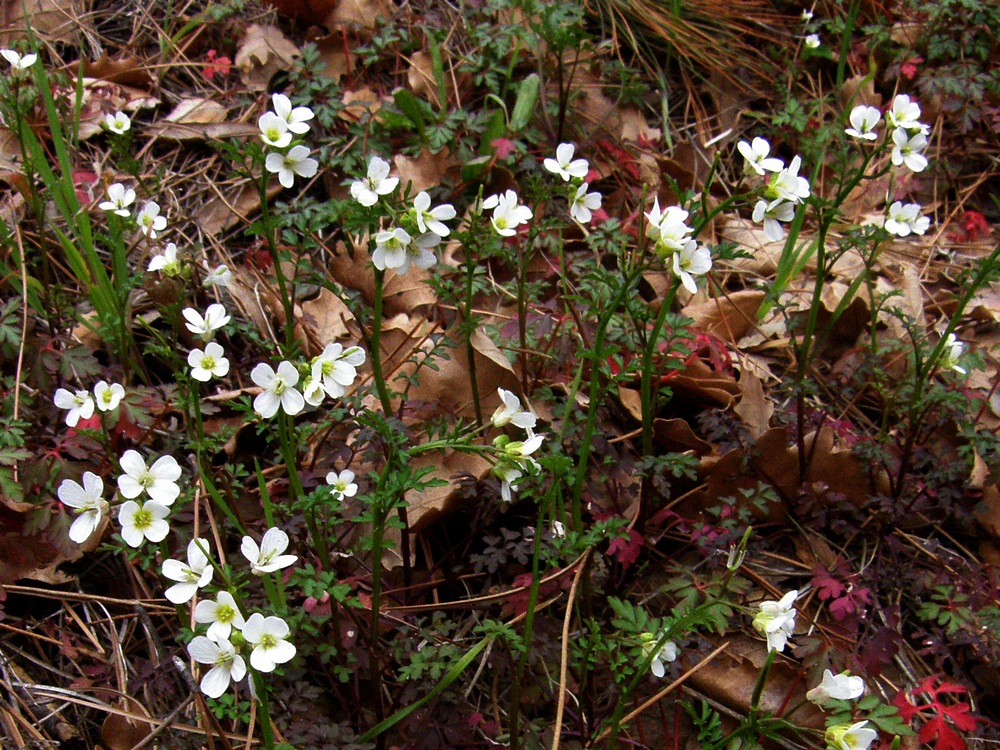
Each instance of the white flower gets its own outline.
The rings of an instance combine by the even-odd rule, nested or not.
[[[120,216],[125,217],[130,217],[130,212],[127,208],[135,201],[136,193],[133,189],[127,188],[121,183],[114,183],[109,186],[107,191],[108,199],[98,204],[99,208],[106,211],[111,211]]]
[[[846,129],[845,132],[853,137],[872,141],[877,139],[878,133],[874,132],[874,128],[879,124],[882,118],[882,114],[876,107],[863,105],[860,105],[853,108],[849,116],[851,127]]]
[[[759,604],[759,611],[752,623],[755,630],[766,637],[769,650],[783,651],[789,637],[794,633],[796,609],[792,606],[799,593],[796,589],[783,596],[779,601],[765,601]]]
[[[354,497],[358,490],[358,485],[354,482],[355,476],[354,472],[346,469],[339,473],[335,472],[331,472],[327,474],[326,479],[327,483],[333,488],[333,493],[336,500],[342,500],[347,497]]]
[[[381,230],[375,236],[376,248],[372,255],[372,261],[376,268],[383,271],[388,268],[397,269],[408,265],[408,255],[407,248],[412,240],[411,235],[402,228],[397,227],[391,230]]]
[[[310,129],[308,121],[314,119],[314,112],[306,106],[292,107],[290,99],[282,94],[276,93],[271,96],[275,114],[283,119],[287,125],[287,129],[295,134],[301,135],[307,133]]]
[[[196,606],[194,612],[195,622],[202,624],[210,624],[206,636],[215,641],[220,641],[229,638],[233,627],[241,630],[245,623],[243,616],[233,596],[228,591],[220,591],[215,600],[202,600]]]
[[[806,699],[817,704],[823,704],[827,699],[844,700],[853,700],[862,696],[865,689],[863,678],[856,676],[851,676],[847,671],[834,676],[831,670],[825,669],[820,684],[806,693]]]
[[[169,277],[175,277],[180,275],[182,270],[177,253],[177,247],[175,243],[168,243],[163,252],[157,254],[152,257],[147,268],[148,272],[160,271],[165,275]]]
[[[430,208],[431,202],[429,194],[425,191],[421,191],[414,199],[414,211],[418,227],[421,233],[431,232],[443,238],[450,234],[450,228],[441,222],[455,218],[457,212],[451,204],[443,204],[432,209]]]
[[[510,237],[516,235],[517,227],[531,219],[533,215],[531,209],[518,203],[518,197],[514,190],[508,190],[502,195],[491,195],[483,201],[482,208],[486,210],[493,210],[491,222],[496,232],[501,236]]]
[[[665,674],[664,663],[674,662],[677,658],[679,649],[675,643],[668,640],[657,649],[657,643],[662,636],[644,632],[640,637],[642,641],[642,649],[645,657],[648,658],[656,651],[650,664],[650,668],[653,675],[658,678],[662,678]]]
[[[256,396],[253,405],[254,410],[264,418],[271,418],[277,413],[279,406],[287,415],[294,415],[301,411],[305,404],[303,397],[295,387],[299,379],[299,373],[291,362],[283,361],[279,363],[276,373],[267,363],[258,363],[251,372],[251,380],[265,390]]]
[[[279,149],[283,149],[289,145],[293,137],[286,120],[273,112],[267,111],[258,120],[258,125],[262,139],[266,145]]]
[[[818,48],[821,44],[820,38],[818,34],[811,34],[806,36],[804,42],[806,47],[812,49]]]
[[[182,310],[182,314],[186,321],[185,325],[188,330],[206,340],[211,339],[215,331],[225,326],[231,319],[222,304],[214,303],[209,305],[203,317],[195,308],[186,308]]]
[[[888,124],[894,128],[927,135],[930,127],[920,122],[921,110],[917,102],[911,100],[909,96],[904,94],[899,94],[894,99],[891,107],[886,116]]]
[[[389,178],[390,164],[378,156],[373,156],[369,162],[366,179],[354,181],[350,187],[351,196],[363,206],[370,207],[376,204],[381,196],[391,194],[397,187],[400,179],[393,177]]]
[[[537,423],[535,415],[522,409],[520,399],[512,392],[498,387],[498,393],[502,402],[501,406],[496,409],[491,418],[492,425],[498,429],[511,424],[531,432]]]
[[[930,224],[930,218],[920,215],[921,205],[913,203],[904,205],[899,201],[895,201],[889,208],[887,217],[884,223],[884,228],[892,234],[902,237],[907,236],[912,233],[923,236]]]
[[[654,240],[654,250],[660,255],[665,255],[679,251],[685,247],[690,240],[689,236],[693,230],[686,223],[689,212],[677,206],[670,206],[661,211],[658,202],[658,198],[654,198],[654,204],[651,211],[644,213],[649,223],[647,229],[647,238]]]
[[[501,491],[502,499],[506,502],[511,502],[511,492],[519,489],[515,483],[529,466],[537,469],[538,463],[531,456],[541,445],[543,441],[543,436],[530,434],[528,440],[511,442],[504,436],[498,437],[493,443],[500,451],[497,464],[493,468],[493,472],[501,481]]]
[[[784,236],[784,231],[779,222],[788,222],[793,220],[795,215],[795,208],[794,204],[778,199],[771,203],[762,199],[756,203],[752,216],[753,221],[758,223],[763,222],[764,233],[766,238],[771,241],[780,241]]]
[[[807,23],[812,20],[814,15],[813,11],[808,9],[804,9],[801,14],[801,18],[802,22]]]
[[[788,166],[773,176],[764,192],[765,197],[772,203],[779,199],[791,203],[796,204],[809,197],[810,193],[810,187],[807,179],[798,175],[798,171],[801,165],[801,159],[797,154]]]
[[[498,464],[494,467],[493,472],[501,481],[501,496],[503,501],[510,503],[512,500],[512,493],[518,490],[517,480],[523,476],[523,472],[516,467],[504,464]]]
[[[967,374],[967,370],[959,364],[959,359],[963,355],[965,348],[965,344],[958,340],[954,333],[950,333],[947,338],[945,346],[946,350],[943,355],[941,361],[942,366],[949,368],[961,374]]]
[[[169,514],[169,507],[158,502],[149,501],[141,505],[133,500],[128,500],[120,506],[118,520],[121,527],[121,534],[125,542],[132,547],[138,547],[142,544],[144,539],[157,543],[163,540],[169,532],[169,525],[165,519]]]
[[[129,130],[131,126],[130,118],[123,112],[117,112],[113,114],[106,114],[104,120],[104,127],[111,132],[117,134],[123,134]]]
[[[104,488],[103,479],[88,471],[82,475],[83,486],[73,480],[64,480],[57,489],[57,495],[62,503],[74,509],[77,516],[69,530],[69,539],[78,544],[82,544],[96,531],[102,519],[108,512],[109,504],[102,496]]]
[[[260,546],[249,536],[244,536],[242,540],[241,551],[245,558],[250,562],[253,574],[260,576],[290,566],[297,560],[297,556],[282,554],[287,548],[289,543],[288,535],[281,528],[273,527],[267,530],[262,538]]]
[[[928,160],[921,153],[928,143],[926,136],[921,133],[917,133],[911,136],[909,132],[902,128],[897,128],[893,133],[894,148],[891,155],[891,161],[894,166],[904,165],[913,172],[923,171],[928,166]]]
[[[357,366],[364,363],[366,356],[364,350],[359,347],[350,347],[346,350],[338,343],[333,343],[326,346],[323,352],[313,360],[311,377],[317,381],[324,392],[332,398],[338,398],[346,394],[346,389],[352,385],[357,376]]]
[[[259,613],[253,613],[247,620],[243,628],[242,633],[247,642],[254,646],[250,656],[251,665],[261,672],[272,672],[277,665],[291,660],[296,654],[296,647],[286,640],[289,633],[289,627],[285,621],[275,616],[265,617]]]
[[[711,251],[706,247],[699,245],[695,240],[689,240],[681,250],[673,255],[673,271],[680,279],[685,288],[692,294],[697,293],[697,284],[693,276],[706,274],[711,269],[712,265]]]
[[[558,175],[565,181],[569,181],[573,179],[585,179],[589,171],[589,165],[586,159],[573,159],[575,147],[572,143],[561,143],[556,150],[556,159],[548,158],[544,159],[543,165],[546,170]]]
[[[155,239],[159,232],[163,231],[167,225],[166,217],[159,216],[160,206],[154,201],[149,201],[143,207],[137,216],[137,220],[140,230],[151,239]]]
[[[117,383],[108,384],[106,381],[102,380],[95,385],[94,390],[95,402],[98,409],[105,412],[115,410],[125,395],[125,391],[123,386]]]
[[[129,449],[120,457],[120,466],[125,473],[119,477],[117,481],[119,490],[122,496],[128,499],[133,499],[145,492],[152,500],[165,506],[172,505],[181,492],[177,483],[182,472],[177,460],[169,455],[161,456],[148,469],[142,456],[135,450]]]
[[[187,360],[191,370],[191,375],[196,381],[207,382],[213,377],[223,378],[228,372],[230,368],[229,360],[224,356],[225,352],[222,346],[215,342],[208,342],[203,351],[199,349],[192,349],[189,353]]]
[[[187,647],[190,656],[198,663],[212,665],[212,667],[203,677],[200,684],[201,691],[210,698],[219,698],[228,688],[230,681],[239,682],[246,674],[246,667],[244,659],[237,652],[227,638],[216,641],[204,636],[196,636]]]
[[[0,54],[12,67],[15,71],[19,72],[27,69],[35,63],[37,59],[37,55],[33,53],[29,53],[22,56],[14,50],[8,49],[0,49]]]
[[[556,538],[564,538],[566,534],[565,527],[563,523],[557,520],[553,520],[551,526],[551,531],[552,535]]]
[[[737,149],[746,160],[745,169],[746,173],[754,172],[759,175],[763,175],[767,172],[780,172],[784,167],[782,160],[774,157],[768,157],[770,145],[766,139],[756,136],[751,143],[742,141],[737,144]]]
[[[602,202],[602,195],[597,192],[588,192],[589,187],[589,183],[583,183],[577,187],[574,195],[570,203],[570,213],[572,218],[582,224],[589,222],[592,218],[592,212],[600,209]]]
[[[319,164],[317,160],[309,157],[309,148],[303,145],[295,145],[286,153],[269,153],[265,160],[265,167],[268,172],[277,174],[280,184],[286,188],[292,188],[296,175],[305,178],[311,178],[317,174]]]
[[[205,287],[210,287],[214,286],[227,287],[232,279],[232,273],[226,265],[222,264],[207,272],[201,284]]]
[[[160,571],[165,578],[178,582],[165,591],[165,597],[174,604],[182,604],[191,600],[199,589],[205,587],[213,578],[214,570],[206,553],[208,542],[202,538],[197,538],[190,541],[187,548],[187,565],[177,560],[169,559],[164,561]]]
[[[830,749],[837,750],[867,750],[878,735],[877,731],[868,727],[868,721],[861,721],[851,725],[839,724],[828,727],[824,738]]]
[[[323,387],[322,383],[314,368],[312,372],[305,379],[302,386],[302,392],[305,403],[313,406],[317,406],[321,405],[327,394]]]
[[[88,391],[80,390],[73,392],[60,388],[54,394],[53,402],[58,408],[68,410],[65,419],[66,424],[70,427],[75,427],[81,419],[87,420],[93,415],[95,406],[93,399]]]

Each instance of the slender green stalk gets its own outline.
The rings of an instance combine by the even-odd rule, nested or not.
[[[387,418],[391,416],[393,411],[385,380],[382,363],[381,338],[384,280],[384,270],[375,269],[374,311],[373,316],[370,353],[373,371],[373,377],[377,393],[384,413]]]
[[[271,257],[285,318],[284,325],[284,344],[282,348],[283,354],[287,357],[291,357],[295,349],[294,332],[294,300],[289,291],[282,266],[275,232],[276,228],[274,218],[271,213],[268,202],[267,188],[269,181],[269,174],[263,164],[263,151],[261,151],[261,159],[259,165],[261,172],[259,187],[261,210],[261,224]]]

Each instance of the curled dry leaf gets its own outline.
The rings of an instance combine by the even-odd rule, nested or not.
[[[410,67],[407,74],[407,80],[410,88],[413,93],[424,98],[435,107],[440,108],[442,104],[440,100],[437,82],[434,74],[431,55],[421,50],[414,53],[410,58]]]
[[[279,71],[289,71],[300,54],[299,50],[276,26],[267,26],[252,23],[241,41],[235,56],[234,64],[239,69],[242,82],[252,91],[264,91],[273,75]]]
[[[741,418],[748,429],[752,437],[758,438],[768,430],[769,422],[774,410],[774,405],[771,399],[764,393],[762,385],[756,375],[749,371],[744,371],[741,375],[739,383],[741,391],[741,398],[734,410]]]

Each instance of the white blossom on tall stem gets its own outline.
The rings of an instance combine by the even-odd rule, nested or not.
[[[251,380],[264,390],[255,397],[253,404],[254,411],[264,418],[272,418],[280,407],[287,415],[295,415],[303,409],[305,404],[303,396],[295,387],[299,380],[299,372],[291,362],[281,361],[276,371],[264,362],[256,365],[251,372]]]
[[[295,177],[312,178],[318,173],[319,162],[315,159],[310,157],[308,147],[301,145],[296,145],[284,153],[269,153],[265,160],[265,167],[269,173],[277,174],[280,183],[284,188],[293,188]]]
[[[159,232],[163,231],[167,227],[167,222],[165,217],[159,215],[160,209],[159,205],[154,201],[148,201],[143,207],[137,216],[137,222],[140,229],[143,233],[151,239],[155,239]]]
[[[205,340],[209,340],[214,336],[214,332],[222,328],[231,320],[231,316],[227,313],[223,305],[218,303],[213,303],[208,306],[203,317],[195,308],[186,308],[182,310],[182,314],[186,321],[185,325],[188,330]]]
[[[77,390],[73,392],[63,388],[58,388],[54,394],[53,403],[59,408],[67,411],[65,422],[69,427],[75,427],[81,419],[87,420],[94,414],[95,404],[90,392],[83,390]]]
[[[37,54],[31,53],[23,55],[12,49],[0,49],[0,54],[11,66],[15,73],[19,73],[31,67],[37,61]]]
[[[331,343],[326,346],[323,351],[312,363],[312,376],[320,385],[327,395],[333,398],[339,398],[346,393],[346,389],[352,385],[357,376],[357,367],[364,363],[366,359],[366,355],[363,349],[357,346],[349,347],[346,351],[340,343]]]
[[[75,543],[82,544],[95,532],[109,509],[109,503],[102,497],[104,488],[103,479],[87,470],[82,477],[82,485],[71,479],[64,480],[57,489],[58,498],[65,505],[72,508],[77,515],[69,530],[68,536]]]
[[[965,350],[965,344],[958,339],[955,333],[949,333],[945,345],[945,350],[941,358],[941,365],[963,375],[967,374],[967,370],[961,366],[959,361]]]
[[[195,623],[210,625],[206,635],[212,640],[219,641],[229,638],[234,627],[240,631],[244,627],[245,620],[233,596],[227,591],[220,591],[214,600],[205,599],[197,603],[194,612]]]
[[[263,114],[258,120],[258,125],[261,137],[265,144],[273,148],[282,149],[286,147],[291,143],[293,136],[289,129],[288,121],[273,112],[269,111]]]
[[[693,230],[687,223],[689,212],[677,206],[669,206],[661,210],[658,203],[659,198],[655,197],[652,209],[645,213],[648,223],[646,231],[647,237],[654,241],[654,251],[659,255],[663,256],[679,251],[685,247],[690,240],[690,235]]]
[[[205,695],[214,699],[219,698],[228,688],[230,681],[239,682],[246,674],[246,665],[244,659],[236,651],[232,643],[227,639],[214,640],[205,636],[196,636],[187,647],[190,656],[200,664],[212,665],[211,669],[201,678],[200,689]]]
[[[152,257],[147,268],[147,272],[161,271],[165,276],[174,277],[181,275],[182,268],[178,257],[178,250],[175,243],[168,243],[162,252],[157,254]]]
[[[104,127],[111,132],[117,134],[123,134],[131,129],[131,121],[127,114],[121,111],[111,114],[106,114],[103,123]]]
[[[187,548],[187,564],[177,560],[169,559],[164,561],[161,568],[161,573],[164,577],[177,582],[165,591],[165,597],[174,604],[182,604],[191,600],[200,588],[207,586],[212,580],[214,570],[207,555],[208,541],[202,538],[197,538],[190,541]]]
[[[259,613],[254,613],[247,619],[242,631],[243,636],[253,647],[250,657],[251,665],[260,672],[271,672],[280,664],[291,660],[296,654],[296,647],[286,640],[289,634],[289,627],[285,621],[275,616],[265,617]]]
[[[662,678],[665,674],[665,663],[676,661],[679,651],[678,646],[672,641],[667,640],[657,649],[657,642],[661,639],[663,634],[658,635],[646,632],[640,636],[643,653],[646,659],[656,651],[650,663],[650,670],[655,677]]]
[[[518,226],[529,221],[533,215],[531,209],[525,205],[519,204],[516,192],[508,189],[503,195],[491,195],[484,200],[482,206],[483,210],[493,210],[491,223],[497,233],[501,236],[510,237],[516,234]]]
[[[229,360],[224,356],[225,352],[222,346],[215,342],[206,343],[205,350],[193,349],[189,352],[187,360],[191,370],[191,377],[202,382],[208,382],[212,377],[222,378],[229,372],[230,366]]]
[[[276,92],[272,97],[272,104],[275,114],[286,122],[288,130],[292,133],[299,135],[307,133],[310,129],[308,121],[314,118],[314,112],[309,108],[304,106],[292,107],[290,99],[286,95]]]
[[[413,209],[419,231],[423,233],[431,232],[443,238],[450,234],[450,228],[442,222],[455,218],[457,212],[451,204],[445,204],[432,208],[429,194],[425,191],[420,191],[414,199]]]
[[[124,387],[120,384],[116,383],[108,384],[106,381],[102,380],[95,385],[94,390],[95,403],[98,409],[103,412],[111,411],[117,408],[125,395]]]
[[[810,49],[815,49],[821,46],[821,39],[819,35],[814,33],[806,36],[804,42],[805,46]]]
[[[768,649],[782,652],[790,636],[794,634],[795,620],[797,612],[793,605],[798,595],[798,590],[792,590],[778,601],[769,600],[760,603],[759,610],[752,623],[755,630],[766,637]]]
[[[930,217],[920,216],[921,205],[913,203],[904,205],[899,201],[895,201],[889,208],[884,227],[888,232],[897,236],[904,237],[912,234],[923,235],[930,225]]]
[[[567,182],[573,179],[585,179],[589,171],[589,165],[586,159],[573,159],[575,148],[574,144],[568,143],[562,143],[557,146],[555,159],[545,157],[543,164],[545,169],[559,176]]]
[[[390,230],[380,230],[375,237],[376,247],[372,254],[372,262],[378,270],[397,269],[408,265],[408,254],[407,249],[413,238],[406,230],[400,227],[396,227]]]
[[[878,731],[869,727],[868,721],[861,721],[851,725],[841,724],[834,725],[827,728],[824,738],[830,750],[867,750],[878,736]]]
[[[928,161],[922,152],[928,144],[926,136],[921,133],[910,134],[910,132],[902,128],[897,128],[893,133],[894,147],[891,154],[891,161],[893,165],[898,166],[904,165],[913,172],[921,172],[927,167]]]
[[[129,449],[121,456],[119,463],[124,473],[117,480],[119,491],[125,499],[133,499],[145,492],[150,499],[166,506],[172,505],[181,492],[177,483],[182,472],[177,460],[169,455],[161,456],[150,467],[136,450]]]
[[[108,199],[98,204],[98,207],[103,210],[112,212],[119,216],[127,218],[131,215],[128,207],[135,201],[136,195],[135,190],[126,187],[121,183],[113,183],[108,187],[107,194]]]
[[[227,287],[232,279],[232,273],[226,265],[221,264],[207,272],[202,281],[203,287],[211,287],[216,286],[223,287]]]
[[[906,94],[899,94],[894,97],[891,107],[886,115],[887,122],[893,128],[927,135],[930,127],[919,121],[921,110],[918,103],[914,101]]]
[[[593,212],[601,208],[602,202],[602,195],[597,192],[588,192],[589,187],[589,183],[583,183],[577,187],[573,196],[570,202],[570,214],[572,218],[582,224],[590,222],[593,217]]]
[[[798,175],[798,171],[801,165],[801,158],[797,154],[787,166],[772,177],[768,186],[765,190],[765,197],[772,201],[779,199],[795,204],[799,203],[810,196],[809,181],[804,177]]]
[[[754,137],[752,142],[740,141],[737,145],[738,152],[745,158],[745,170],[747,174],[753,173],[762,176],[767,172],[780,172],[784,167],[783,161],[775,157],[769,157],[770,145],[768,141],[761,137]]]
[[[865,105],[859,105],[853,108],[849,116],[851,127],[845,129],[846,134],[863,140],[874,141],[879,136],[875,129],[882,119],[882,114],[878,108]]]
[[[515,393],[498,387],[497,391],[502,403],[494,412],[491,418],[492,425],[497,428],[501,428],[511,424],[526,430],[530,433],[536,425],[536,419],[535,415],[523,409],[520,400]]]
[[[287,549],[289,542],[288,536],[281,528],[273,527],[267,530],[263,536],[259,547],[252,537],[244,536],[242,540],[241,551],[245,558],[250,562],[252,574],[260,576],[290,566],[297,560],[297,556],[282,554]]]
[[[784,229],[779,222],[789,222],[793,220],[795,215],[795,205],[780,199],[771,202],[761,199],[756,204],[752,216],[753,221],[757,223],[763,222],[764,236],[771,241],[779,241],[785,237]]]
[[[684,287],[692,294],[697,293],[697,284],[693,276],[706,274],[712,267],[711,252],[707,247],[700,245],[694,240],[689,240],[681,250],[673,254],[673,269],[675,274],[681,281]]]
[[[339,501],[349,497],[354,497],[358,490],[358,486],[355,482],[355,475],[353,471],[346,469],[340,472],[329,472],[326,477],[327,483],[332,487],[334,498]]]
[[[395,177],[389,177],[390,167],[389,163],[378,156],[373,156],[369,161],[366,178],[352,182],[350,189],[350,194],[357,202],[366,207],[370,207],[376,204],[381,196],[388,195],[395,191],[399,183],[399,179]]]
[[[165,519],[169,514],[169,507],[155,501],[148,501],[141,505],[133,500],[128,500],[120,506],[118,520],[121,527],[121,534],[125,542],[132,547],[139,547],[145,539],[157,543],[163,540],[169,532],[169,525]]]
[[[831,670],[825,669],[820,684],[806,693],[807,700],[817,704],[821,704],[830,699],[839,700],[854,700],[861,697],[864,693],[865,688],[863,678],[856,676],[852,676],[847,672],[834,675]]]

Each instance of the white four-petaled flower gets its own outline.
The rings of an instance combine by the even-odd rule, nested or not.
[[[253,613],[246,621],[242,631],[243,636],[253,647],[250,657],[251,665],[261,672],[272,672],[278,664],[287,662],[295,656],[296,647],[285,639],[289,636],[289,627],[285,621],[275,616],[265,617],[259,613]]]
[[[258,120],[258,126],[260,131],[261,137],[265,144],[273,148],[283,149],[288,146],[291,142],[293,135],[289,130],[289,126],[287,121],[276,113],[269,111],[263,114]]]
[[[317,160],[309,156],[309,148],[303,145],[296,145],[285,153],[269,153],[265,160],[265,167],[268,172],[277,174],[280,184],[286,188],[291,188],[294,183],[295,176],[306,178],[313,178],[317,173],[319,164]]]
[[[209,304],[203,317],[195,308],[186,308],[182,310],[182,314],[186,321],[185,325],[188,330],[206,340],[211,339],[215,331],[225,326],[232,319],[227,313],[223,305],[218,303]]]
[[[570,203],[570,214],[572,218],[582,224],[588,223],[593,217],[593,212],[601,208],[602,200],[602,195],[597,192],[588,192],[589,188],[589,183],[583,183],[577,187]]]
[[[646,234],[648,238],[654,241],[654,251],[662,256],[677,252],[684,248],[690,240],[690,235],[693,230],[686,222],[690,213],[678,206],[669,206],[661,210],[658,203],[658,197],[655,197],[652,209],[645,213],[648,223]]]
[[[847,672],[834,675],[831,670],[826,669],[823,674],[821,683],[806,693],[806,699],[819,705],[830,699],[839,700],[855,700],[863,695],[865,688],[863,678],[856,676],[852,676]]]
[[[959,360],[964,353],[965,347],[964,343],[958,340],[957,335],[949,332],[946,342],[944,351],[941,362],[942,366],[949,368],[961,374],[967,374],[967,370],[961,366]]]
[[[895,201],[889,208],[887,217],[884,223],[884,228],[892,234],[902,237],[912,234],[923,235],[930,225],[930,218],[920,215],[921,205],[913,203],[904,205],[899,201]]]
[[[510,237],[516,235],[517,227],[531,219],[533,215],[531,209],[525,205],[519,204],[516,192],[508,189],[503,195],[491,195],[484,200],[482,206],[484,210],[493,210],[491,221],[493,227],[498,234],[505,237]]]
[[[395,177],[389,177],[390,164],[378,156],[373,156],[368,165],[366,178],[352,182],[350,192],[353,198],[363,206],[370,207],[377,203],[380,196],[387,195],[393,192],[399,184],[399,179]]]
[[[102,497],[104,488],[103,479],[87,470],[82,477],[82,485],[73,480],[67,479],[62,482],[56,491],[61,502],[73,509],[77,516],[69,530],[69,538],[78,544],[85,542],[96,530],[109,508],[109,503]]]
[[[207,382],[213,377],[223,377],[229,372],[230,366],[228,359],[224,356],[225,352],[222,346],[215,342],[208,342],[204,350],[192,349],[189,353],[187,362],[191,368],[191,375],[196,381]]]
[[[280,407],[287,415],[295,415],[304,408],[305,402],[302,395],[295,387],[299,380],[299,373],[290,361],[283,361],[278,364],[277,372],[265,363],[258,363],[251,372],[251,380],[264,390],[254,398],[253,408],[263,418],[272,418]]]
[[[98,204],[99,208],[106,211],[111,211],[117,215],[124,217],[129,217],[130,215],[128,208],[135,200],[136,194],[135,190],[126,187],[121,183],[113,183],[108,188],[107,192],[108,200],[102,202]]]
[[[354,472],[346,469],[338,473],[336,472],[329,472],[326,477],[327,483],[332,487],[334,498],[339,501],[345,498],[355,496],[358,490],[358,485],[354,482],[355,478]]]
[[[332,398],[338,398],[346,394],[346,389],[352,385],[357,376],[357,367],[363,364],[367,358],[363,348],[356,346],[350,347],[345,350],[340,343],[331,343],[326,346],[321,354],[312,361],[311,378],[325,394]]]
[[[891,154],[891,161],[893,165],[898,166],[904,165],[913,172],[921,172],[927,167],[928,161],[922,152],[928,144],[926,136],[921,132],[913,133],[903,128],[897,128],[893,133],[894,147]]]
[[[54,395],[53,402],[60,409],[68,410],[64,422],[70,427],[75,427],[81,419],[87,420],[93,415],[95,406],[94,400],[89,392],[84,390],[77,390],[73,392],[63,388],[58,388]]]
[[[213,666],[203,677],[200,684],[201,691],[210,698],[219,698],[228,688],[230,681],[239,682],[246,674],[245,660],[236,651],[229,639],[214,640],[205,636],[196,636],[187,647],[189,654],[198,663]]]
[[[798,590],[792,590],[778,601],[769,600],[760,603],[759,610],[752,623],[755,630],[766,637],[768,650],[783,651],[789,638],[794,632],[797,610],[792,606],[798,595]]]
[[[135,499],[144,492],[153,500],[165,506],[171,505],[181,493],[177,483],[182,472],[176,459],[168,455],[159,457],[151,466],[147,467],[146,462],[136,450],[128,449],[120,458],[120,466],[125,473],[118,477],[118,485],[121,495],[128,499]]]
[[[37,54],[31,53],[23,55],[12,49],[0,49],[0,54],[11,66],[17,73],[27,69],[34,64],[37,59]]]
[[[849,116],[851,126],[844,131],[853,137],[865,140],[877,140],[878,134],[874,129],[881,122],[882,114],[878,108],[865,105],[859,105],[853,108]]]
[[[214,286],[227,287],[232,279],[232,273],[226,265],[221,264],[207,272],[202,281],[203,287],[212,287]]]
[[[829,748],[833,750],[867,750],[879,734],[876,730],[869,728],[867,721],[861,721],[851,725],[839,724],[828,727],[824,738]]]
[[[129,130],[131,126],[131,121],[127,114],[121,111],[111,114],[106,114],[104,120],[104,127],[111,132],[117,134],[123,134]]]
[[[501,428],[509,424],[527,430],[530,434],[536,424],[536,419],[535,415],[523,409],[519,398],[512,392],[499,387],[497,391],[502,403],[494,412],[491,418],[491,422],[494,427]]]
[[[202,624],[209,624],[207,635],[211,640],[219,641],[229,638],[233,627],[241,630],[245,623],[244,618],[233,596],[227,591],[220,591],[215,600],[206,599],[199,602],[195,608],[194,613],[195,622]]]
[[[414,199],[414,213],[419,230],[423,233],[431,232],[443,238],[450,234],[450,229],[442,222],[456,217],[456,211],[451,204],[443,204],[432,209],[430,195],[425,191],[420,191]]]
[[[167,222],[165,217],[159,215],[160,209],[159,205],[154,201],[148,201],[143,207],[137,217],[137,222],[141,231],[151,239],[155,239],[159,232],[163,231],[167,226]]]
[[[152,257],[147,268],[148,272],[159,271],[169,277],[175,277],[180,275],[182,271],[181,263],[178,258],[178,250],[175,243],[168,243],[162,252],[157,254]]]
[[[187,564],[177,560],[169,559],[164,561],[161,568],[161,572],[164,577],[177,582],[165,591],[165,597],[174,604],[182,604],[191,600],[200,588],[205,587],[212,579],[214,571],[207,553],[208,547],[207,541],[202,538],[197,538],[190,541],[187,548]]]
[[[148,501],[141,505],[133,500],[128,500],[120,506],[118,520],[121,527],[121,534],[125,542],[133,547],[139,547],[145,539],[157,543],[163,540],[169,532],[169,525],[165,519],[169,514],[169,507],[156,501]]]
[[[585,179],[589,171],[589,165],[586,159],[573,159],[575,147],[572,143],[562,143],[557,146],[555,159],[549,158],[544,159],[543,164],[545,169],[559,176],[565,181],[569,181],[573,179]]]
[[[773,157],[769,157],[770,145],[768,141],[761,137],[754,137],[752,142],[740,141],[737,145],[738,150],[745,160],[745,170],[748,174],[752,172],[762,176],[767,172],[779,172],[785,167],[781,159]]]
[[[821,40],[819,34],[810,34],[805,37],[804,42],[806,47],[812,49],[818,48],[821,44]]]
[[[661,639],[663,634],[643,633],[640,637],[642,641],[642,648],[645,659],[652,655],[650,666],[652,674],[659,679],[665,675],[665,663],[676,661],[679,649],[673,641],[667,640],[657,649],[657,642]]]
[[[314,119],[314,112],[309,108],[304,106],[292,107],[290,99],[283,94],[275,93],[272,97],[272,104],[276,115],[284,120],[287,125],[287,129],[292,133],[299,135],[305,134],[310,128],[308,121]]]
[[[273,527],[267,530],[262,538],[260,546],[249,536],[243,536],[241,551],[244,556],[251,564],[251,570],[256,575],[262,575],[273,572],[291,565],[297,560],[297,556],[282,554],[287,549],[289,542],[288,536],[281,528]]]
[[[779,222],[789,222],[793,220],[795,215],[795,204],[778,199],[770,203],[762,199],[756,203],[752,216],[753,221],[758,223],[763,222],[764,233],[766,238],[771,241],[780,241],[784,236],[784,230]]]
[[[95,385],[94,390],[95,401],[97,408],[101,411],[111,411],[118,407],[125,394],[124,387],[120,384],[116,383],[108,384],[106,381],[102,380]]]
[[[673,254],[673,268],[675,275],[679,278],[686,289],[693,294],[697,292],[697,284],[693,276],[706,274],[712,267],[711,251],[706,247],[700,245],[694,240],[689,240],[681,250]]]
[[[905,94],[900,94],[894,97],[890,110],[886,114],[887,121],[892,128],[928,135],[929,127],[919,121],[921,110],[919,104]]]

